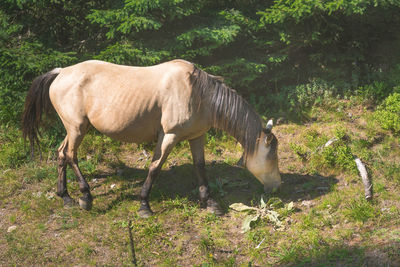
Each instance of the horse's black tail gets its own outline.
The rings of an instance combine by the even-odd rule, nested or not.
[[[33,155],[35,143],[39,146],[39,137],[40,135],[39,128],[41,124],[42,118],[43,113],[49,113],[50,108],[52,107],[49,96],[49,87],[60,72],[61,69],[55,69],[53,70],[36,78],[35,78],[28,92],[26,97],[24,109],[22,117],[22,129],[24,140],[29,139],[30,143],[32,158]]]

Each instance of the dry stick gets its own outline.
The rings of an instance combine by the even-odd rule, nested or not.
[[[128,227],[128,232],[130,240],[130,245],[132,256],[132,262],[134,266],[137,266],[136,256],[135,253],[133,237],[132,235],[131,220],[129,220],[128,223],[127,229]]]
[[[361,176],[364,186],[365,196],[366,200],[372,200],[373,195],[372,190],[372,185],[368,177],[368,174],[365,166],[359,158],[356,158],[355,160],[356,164]]]

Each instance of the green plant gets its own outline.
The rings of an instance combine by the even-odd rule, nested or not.
[[[396,134],[400,134],[400,93],[394,93],[389,95],[378,108],[374,115],[375,119],[378,121],[382,128],[389,130]]]
[[[293,201],[286,205],[280,199],[275,197],[271,198],[265,203],[263,197],[261,197],[260,203],[259,207],[251,207],[246,205],[242,203],[234,203],[229,206],[232,209],[239,212],[247,212],[250,214],[245,217],[242,226],[242,233],[246,232],[250,230],[252,226],[252,224],[260,219],[266,219],[272,223],[277,230],[284,230],[284,225],[281,219],[283,217],[283,213],[286,216],[290,214],[293,210]]]

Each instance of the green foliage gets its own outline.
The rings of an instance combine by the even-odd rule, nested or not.
[[[377,103],[381,102],[384,98],[388,96],[393,89],[389,87],[386,83],[376,81],[371,84],[366,85],[359,87],[356,91],[356,95],[361,96],[362,99],[374,101],[376,103]]]
[[[28,160],[28,159],[24,145],[24,142],[21,137],[16,137],[12,142],[8,142],[1,145],[0,158],[0,167],[5,169],[8,168],[15,168],[19,166]]]
[[[26,152],[25,143],[22,137],[17,129],[9,127],[4,127],[0,127],[0,168],[5,169],[9,168],[13,169],[18,167],[29,160],[29,156]]]
[[[328,168],[332,169],[336,169],[353,173],[357,173],[357,168],[354,160],[354,156],[350,147],[348,136],[344,128],[339,127],[334,130],[334,137],[331,138],[314,130],[310,130],[306,131],[303,137],[304,143],[302,144],[290,143],[290,147],[292,150],[299,158],[308,163],[311,171],[317,171]]]
[[[128,43],[123,44],[118,43],[109,46],[105,50],[101,51],[99,55],[94,56],[94,59],[102,60],[118,64],[134,65],[141,66],[146,66],[153,65],[160,62],[164,58],[168,56],[168,51],[152,51],[145,48],[140,49],[134,47]]]
[[[374,115],[375,119],[379,122],[382,127],[382,128],[393,131],[396,135],[400,133],[400,93],[393,93],[384,100],[383,102],[378,108]]]
[[[400,25],[400,2],[380,0],[278,1],[216,1],[172,0],[66,1],[50,0],[28,1],[16,1],[6,0],[0,7],[0,118],[1,124],[19,124],[25,94],[34,77],[57,67],[64,67],[83,60],[95,58],[121,64],[145,66],[176,58],[183,58],[194,62],[212,74],[223,76],[226,83],[248,99],[263,116],[282,115],[296,119],[308,118],[309,109],[314,105],[328,105],[335,95],[360,95],[377,103],[392,93],[399,84],[400,63],[400,37],[397,30]]]

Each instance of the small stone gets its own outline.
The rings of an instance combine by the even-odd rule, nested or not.
[[[54,198],[55,194],[52,192],[47,192],[46,194],[46,198],[49,199],[49,200]]]
[[[16,230],[17,226],[15,225],[11,226],[7,229],[8,234],[9,233],[10,233]]]

